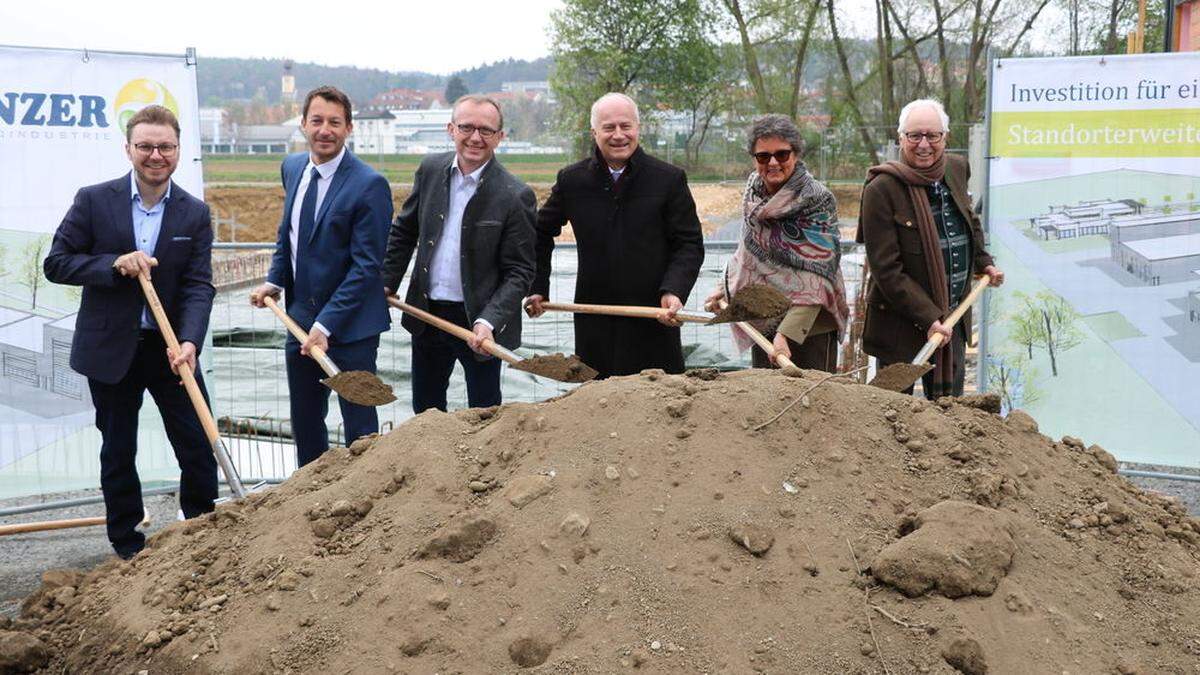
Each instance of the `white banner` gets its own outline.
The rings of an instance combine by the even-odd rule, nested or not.
[[[992,250],[1008,276],[1005,286],[989,300],[989,332],[982,364],[989,390],[1000,392],[1006,406],[1031,411],[1049,436],[1072,435],[1103,446],[1123,461],[1200,468],[1200,226],[1200,52],[1119,56],[997,60],[991,70],[988,216]]]
[[[86,379],[69,369],[68,360],[81,289],[47,283],[41,269],[52,236],[79,188],[115,178],[131,171],[125,152],[125,123],[140,107],[160,103],[177,113],[181,126],[181,158],[174,178],[186,191],[203,198],[195,61],[184,56],[137,55],[71,50],[0,47],[0,259],[3,263],[0,278],[0,498],[99,486],[99,444]],[[140,425],[138,467],[143,481],[178,478],[178,471],[153,401],[146,401]]]

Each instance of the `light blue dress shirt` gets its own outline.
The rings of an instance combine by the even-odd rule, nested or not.
[[[135,246],[149,257],[153,257],[161,229],[163,215],[166,204],[171,197],[171,185],[169,181],[167,190],[163,197],[149,210],[145,209],[138,189],[135,173],[131,172],[132,214],[133,230]],[[141,329],[158,330],[148,306],[143,309],[141,320]]]

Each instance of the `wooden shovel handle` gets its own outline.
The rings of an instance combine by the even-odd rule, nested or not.
[[[395,296],[388,296],[387,300],[390,305],[427,323],[461,339],[466,342],[475,337],[473,332],[463,327],[405,303]],[[511,351],[489,339],[485,339],[480,346],[490,354],[511,364],[519,363],[522,359]]]
[[[190,366],[185,363],[179,366],[178,371],[190,399],[197,412],[201,423],[210,442],[215,444],[219,438],[219,431],[206,402],[200,390]],[[177,355],[181,349],[180,344],[172,328],[159,298],[148,276],[144,273],[137,275],[158,328],[169,349]]]
[[[983,274],[966,297],[947,318],[943,325],[952,331],[964,314],[978,299],[992,280],[988,274]],[[944,340],[943,334],[938,333],[928,340],[912,362],[916,365],[921,365],[927,362]]]
[[[620,305],[574,303],[542,302],[541,306],[544,310],[641,318],[657,319],[662,309],[653,307]],[[682,321],[701,323],[707,323],[715,316],[711,313],[686,310],[681,310],[676,313],[676,318]]]
[[[239,499],[245,495],[245,490],[230,457],[219,436],[219,430],[201,391],[190,366],[185,363],[179,366],[178,372],[216,457],[218,463],[235,497]],[[177,355],[180,351],[181,347],[148,275],[144,272],[138,275],[138,279],[160,332],[169,349]]]
[[[106,517],[92,517],[45,521],[0,525],[0,536],[15,534],[79,527],[102,525],[106,524]]]
[[[764,337],[761,332],[745,321],[734,324],[749,337],[770,357],[774,357],[775,362],[784,367],[796,368],[793,362],[786,356],[778,354],[772,342]],[[728,303],[723,299],[719,299],[719,305],[721,309],[725,309]]]
[[[266,295],[263,299],[265,305],[272,310],[294,337],[302,344],[308,339],[308,335],[275,301],[273,297]],[[314,345],[309,347],[309,354],[330,378],[341,372],[324,351],[319,347]]]

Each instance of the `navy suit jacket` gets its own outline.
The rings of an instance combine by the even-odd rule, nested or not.
[[[307,281],[304,288],[296,288],[291,261],[290,227],[293,205],[309,156],[307,152],[289,155],[282,163],[281,175],[285,191],[285,203],[268,281],[284,289],[288,314],[307,331],[317,321],[329,330],[331,342],[349,343],[377,335],[391,327],[381,271],[393,209],[390,187],[385,178],[346,150],[315,217],[315,226],[308,241],[305,255],[296,256],[296,268],[304,268]]]
[[[128,372],[137,348],[141,317],[147,304],[138,280],[121,276],[111,267],[118,256],[137,250],[133,230],[131,181],[128,173],[122,178],[80,189],[55,234],[43,267],[48,281],[84,287],[72,345],[70,365],[77,372],[106,384],[116,384]],[[212,284],[211,257],[213,235],[209,206],[172,183],[170,199],[166,202],[159,237],[153,254],[159,263],[151,272],[152,283],[180,342],[192,342],[199,352],[206,334],[215,291]]]

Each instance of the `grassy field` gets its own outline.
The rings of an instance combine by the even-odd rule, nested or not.
[[[207,155],[203,158],[204,166],[205,183],[244,182],[278,183],[280,166],[283,156],[263,154],[230,156]],[[523,181],[533,183],[553,183],[558,170],[574,160],[565,155],[529,155],[511,154],[500,156],[503,164]],[[363,155],[359,157],[382,173],[390,182],[399,183],[411,182],[422,156],[411,155]]]

